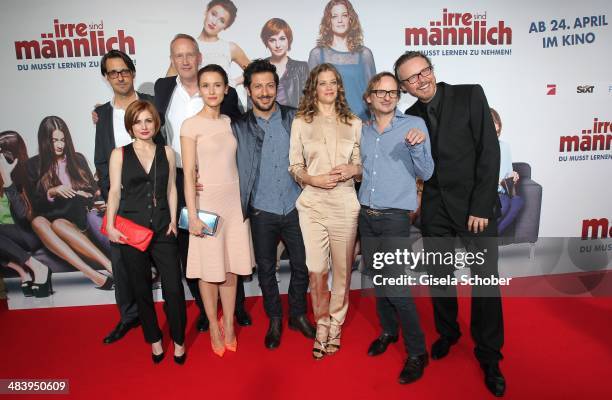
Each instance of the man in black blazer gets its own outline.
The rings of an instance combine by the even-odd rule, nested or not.
[[[459,237],[468,252],[484,254],[484,264],[470,264],[472,277],[498,277],[498,257],[496,220],[499,212],[497,190],[500,159],[499,145],[485,94],[479,85],[452,85],[437,82],[430,60],[423,53],[411,51],[404,54],[394,63],[395,74],[402,84],[402,89],[419,100],[405,113],[421,117],[426,121],[430,133],[435,170],[431,179],[425,182],[422,198],[421,217],[425,251],[455,253],[455,238]],[[498,285],[473,285],[472,290],[471,331],[475,344],[474,352],[485,374],[485,385],[495,396],[503,396],[505,389],[505,380],[499,368],[504,334],[501,298]],[[444,358],[461,335],[457,321],[458,310],[456,284],[430,286],[436,329],[440,336],[433,344],[431,354],[433,359]],[[428,264],[428,273],[436,277],[452,277],[456,265],[433,264]]]
[[[110,187],[109,172],[109,162],[112,149],[131,143],[131,139],[123,123],[124,112],[132,102],[139,99],[153,102],[153,97],[146,94],[136,92],[134,88],[135,65],[128,55],[118,50],[111,50],[103,56],[100,63],[101,73],[109,83],[113,91],[113,100],[95,108],[96,130],[94,160],[98,177],[98,183],[104,200],[108,201],[108,192]],[[126,271],[117,247],[111,244],[111,259],[115,284],[115,294],[121,317],[120,321],[116,326],[102,341],[106,344],[110,344],[122,338],[130,329],[139,325],[138,311],[134,296],[128,285],[128,280]],[[157,134],[156,139],[163,140],[162,136]]]
[[[192,36],[178,33],[170,43],[170,60],[178,75],[158,79],[154,84],[155,104],[163,123],[163,131],[167,144],[173,148],[177,156],[177,172],[176,181],[178,196],[178,212],[185,206],[183,174],[180,144],[180,126],[184,120],[194,115],[202,109],[203,102],[199,94],[197,78],[198,69],[201,64],[202,58],[197,42]],[[199,318],[195,327],[201,332],[208,330],[209,323],[206,316],[199,289],[197,279],[189,279],[185,277],[190,291],[200,311]],[[230,87],[221,105],[221,114],[225,114],[233,120],[241,115],[238,105],[238,97],[235,89]],[[244,287],[241,277],[238,281],[236,306],[235,315],[240,326],[252,325],[250,317],[244,308]],[[186,269],[189,238],[189,232],[179,229],[178,239],[179,255],[184,274]]]

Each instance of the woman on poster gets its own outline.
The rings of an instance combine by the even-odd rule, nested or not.
[[[363,34],[358,16],[349,0],[330,0],[326,6],[320,25],[319,37],[315,48],[311,50],[308,61],[308,65],[311,69],[322,63],[329,63],[335,66],[342,77],[346,93],[346,98],[352,112],[363,120],[367,119],[367,109],[363,101],[362,96],[371,77],[375,75],[376,71],[373,55],[370,49],[363,45]]]
[[[26,193],[27,177],[26,165],[28,158],[26,145],[19,133],[12,131],[0,132],[0,261],[18,273],[21,281],[21,289],[25,297],[47,297],[52,293],[51,270],[44,264],[33,257],[32,253],[42,247],[42,243],[36,234],[31,230],[32,208]]]
[[[34,231],[49,250],[82,272],[102,290],[113,290],[113,277],[98,272],[85,262],[81,257],[94,261],[112,274],[111,261],[90,239],[88,216],[96,190],[95,180],[84,156],[75,150],[70,132],[64,120],[56,116],[48,116],[41,121],[38,132],[39,155],[30,158],[27,163],[28,179],[28,196],[32,203],[34,217],[31,224]]]
[[[263,43],[270,52],[271,56],[266,59],[275,66],[279,78],[276,101],[280,104],[297,108],[309,73],[309,68],[306,62],[292,59],[288,56],[293,40],[293,33],[291,28],[285,20],[278,18],[272,18],[265,23],[262,29],[260,36]]]

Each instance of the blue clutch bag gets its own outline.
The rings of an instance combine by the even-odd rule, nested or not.
[[[197,213],[200,220],[206,224],[209,228],[208,230],[204,229],[202,233],[210,236],[214,236],[216,232],[218,224],[219,218],[217,214],[210,212],[202,210],[198,210]],[[178,228],[185,230],[189,230],[189,226],[188,222],[189,220],[187,207],[183,207],[181,210],[178,223]]]

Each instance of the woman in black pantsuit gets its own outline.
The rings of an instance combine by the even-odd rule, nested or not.
[[[135,101],[127,108],[124,121],[126,129],[135,140],[132,144],[113,150],[110,160],[110,187],[107,214],[107,229],[109,238],[114,246],[119,246],[122,258],[127,270],[130,290],[134,293],[146,342],[152,343],[152,357],[155,364],[163,360],[162,334],[159,328],[152,295],[152,279],[150,271],[151,260],[156,266],[161,276],[162,291],[165,302],[164,307],[170,327],[170,333],[174,343],[174,358],[177,363],[183,364],[186,358],[184,343],[186,316],[185,302],[181,271],[178,262],[176,235],[177,195],[175,183],[176,170],[173,150],[169,147],[153,143],[153,139],[160,129],[160,118],[153,105],[145,101]],[[114,228],[116,214],[155,231],[148,249],[144,252],[124,243],[126,236]]]

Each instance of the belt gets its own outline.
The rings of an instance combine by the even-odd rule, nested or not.
[[[397,214],[407,214],[411,211],[407,210],[399,209],[392,208],[379,210],[375,209],[363,205],[362,204],[361,209],[365,211],[367,215],[374,216],[388,215]]]

